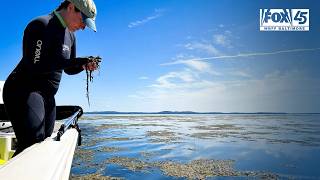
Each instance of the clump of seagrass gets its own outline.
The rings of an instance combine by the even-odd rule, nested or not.
[[[86,95],[88,102],[89,107],[90,105],[89,90],[89,82],[92,82],[93,80],[93,70],[89,70],[88,68],[88,64],[87,63],[86,72]],[[102,58],[99,56],[93,57],[95,56],[90,56],[88,57],[90,61],[91,62],[95,64],[96,64],[97,68],[97,71],[100,67],[100,63]]]

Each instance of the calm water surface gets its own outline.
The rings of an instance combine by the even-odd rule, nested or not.
[[[194,160],[217,160],[232,161],[233,170],[240,173],[249,172],[256,175],[248,178],[258,179],[271,177],[277,179],[320,179],[320,114],[278,114],[274,115],[250,114],[191,115],[115,115],[91,114],[83,116],[79,122],[82,129],[83,145],[77,148],[71,172],[74,177],[83,177],[95,175],[97,179],[107,176],[128,179],[192,179],[198,176],[174,175],[159,167],[149,164],[160,162],[173,162],[186,165]],[[245,175],[230,176],[224,174],[220,175],[204,175],[205,179],[228,179],[232,178],[247,179]],[[262,177],[261,174],[272,174],[273,176]]]

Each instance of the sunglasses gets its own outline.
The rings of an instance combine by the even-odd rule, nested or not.
[[[83,22],[85,23],[84,20],[85,19],[88,17],[84,15],[78,8],[74,6],[75,13],[76,12],[78,12],[76,13],[81,12]]]
[[[74,6],[75,13],[76,12],[80,12],[80,10],[76,7]]]

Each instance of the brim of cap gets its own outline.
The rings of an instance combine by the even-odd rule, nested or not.
[[[81,12],[82,16],[82,20],[85,25],[90,28],[95,32],[97,31],[96,27],[95,22],[93,19],[88,17],[82,13]]]

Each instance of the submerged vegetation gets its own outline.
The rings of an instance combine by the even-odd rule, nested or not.
[[[93,70],[89,70],[87,64],[86,71],[86,95],[88,103],[89,107],[90,106],[89,91],[89,82],[92,82],[93,80]],[[100,67],[100,63],[102,58],[98,56],[94,57],[93,56],[89,56],[90,62],[91,62],[95,64],[96,64],[98,71]]]
[[[303,139],[290,139],[290,136],[278,136],[289,126],[274,126],[269,119],[267,127],[262,122],[266,120],[258,120],[245,115],[247,123],[238,123],[241,121],[232,119],[228,116],[224,116],[214,120],[207,118],[206,116],[193,118],[181,116],[177,117],[151,116],[106,116],[100,115],[84,117],[83,125],[84,146],[77,148],[73,164],[73,168],[77,168],[77,173],[75,173],[69,178],[74,180],[87,179],[105,180],[114,179],[128,179],[135,176],[142,176],[141,179],[145,176],[152,179],[152,174],[155,173],[155,178],[161,179],[161,176],[176,178],[193,179],[206,179],[212,177],[242,177],[250,179],[281,179],[281,176],[275,173],[267,171],[254,171],[255,168],[244,168],[238,165],[244,163],[242,158],[223,158],[222,154],[226,154],[229,152],[220,152],[219,147],[213,144],[218,143],[233,145],[241,142],[252,143],[259,142],[268,143],[268,145],[291,144],[302,146],[307,144],[313,146],[320,142],[319,139],[310,144],[308,140],[315,137],[307,137],[307,130],[311,129],[315,125],[309,124],[310,125],[303,124],[295,127],[291,126],[286,130],[286,134],[303,130],[304,135]],[[288,163],[285,168],[297,167]],[[201,146],[201,142],[206,142],[205,146]]]

